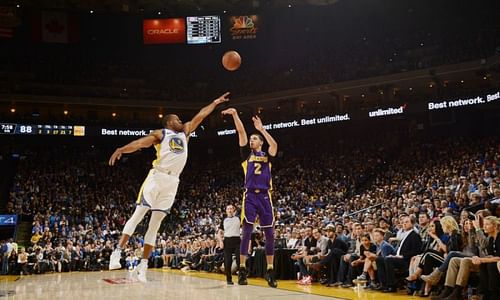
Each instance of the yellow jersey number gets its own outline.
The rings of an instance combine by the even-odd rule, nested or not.
[[[262,165],[260,163],[254,163],[254,175],[259,175],[263,172],[261,171]]]

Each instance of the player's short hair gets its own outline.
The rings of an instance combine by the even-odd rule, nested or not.
[[[170,121],[177,115],[173,114],[168,114],[163,117],[162,122],[163,127],[166,127],[168,122],[169,121]]]
[[[254,133],[251,135],[254,135],[258,137],[263,143],[264,141],[264,139],[262,135],[258,133]]]

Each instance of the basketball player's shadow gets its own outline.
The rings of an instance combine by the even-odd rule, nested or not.
[[[200,287],[196,289],[204,290],[219,289],[227,285],[223,284],[219,284],[217,285],[210,286]]]

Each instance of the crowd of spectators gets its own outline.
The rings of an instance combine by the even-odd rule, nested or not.
[[[500,144],[498,138],[454,138],[448,137],[380,145],[345,140],[342,146],[312,144],[306,149],[286,149],[280,153],[273,170],[273,199],[276,212],[276,239],[285,239],[287,247],[298,250],[292,257],[296,262],[298,284],[313,284],[321,282],[330,286],[352,287],[353,280],[369,280],[368,288],[395,291],[399,284],[394,276],[396,269],[409,271],[407,287],[410,292],[418,290],[424,295],[437,290],[457,297],[469,283],[491,299],[498,297],[498,271],[495,266],[500,256],[497,238],[500,195]],[[111,168],[106,163],[110,150],[106,146],[70,145],[27,147],[21,155],[6,211],[33,218],[31,242],[16,250],[11,241],[2,241],[2,272],[7,273],[35,273],[106,269],[111,252],[128,217],[132,213],[138,189],[150,165],[151,153],[140,153],[125,157],[118,166]],[[243,181],[236,152],[232,155],[193,153],[183,175],[176,202],[158,234],[156,248],[150,260],[152,267],[167,267],[220,272],[223,262],[221,224],[226,205],[232,204],[239,208]],[[133,269],[141,256],[145,219],[124,251],[123,265]],[[265,242],[256,227],[255,248],[262,247]],[[467,278],[475,272],[485,279],[479,284]],[[411,235],[412,246],[408,248]]]

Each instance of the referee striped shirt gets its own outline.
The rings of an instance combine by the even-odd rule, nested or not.
[[[225,238],[236,237],[240,237],[240,220],[238,217],[234,216],[233,217],[229,217],[225,218],[223,223],[224,231],[224,236]]]

